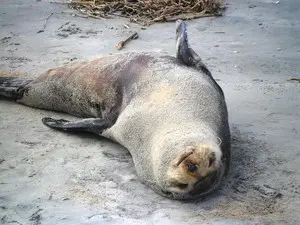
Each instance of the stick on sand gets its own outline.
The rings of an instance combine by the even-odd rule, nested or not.
[[[128,37],[128,38],[123,41],[121,41],[117,44],[116,48],[119,50],[121,50],[125,45],[126,44],[130,41],[134,39],[137,39],[138,38],[138,34],[139,33],[135,32]]]

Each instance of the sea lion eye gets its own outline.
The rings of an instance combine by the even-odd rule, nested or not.
[[[192,163],[188,165],[188,171],[192,173],[195,172],[198,168],[198,166],[194,164],[192,164]]]

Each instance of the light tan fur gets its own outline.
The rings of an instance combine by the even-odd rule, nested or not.
[[[111,126],[99,134],[117,142],[129,150],[133,158],[136,171],[141,181],[160,194],[175,199],[191,199],[206,194],[214,190],[228,171],[230,160],[230,134],[226,104],[222,90],[211,77],[193,67],[188,67],[179,62],[176,58],[157,53],[131,52],[107,56],[87,62],[82,62],[50,70],[38,77],[24,88],[24,95],[17,101],[25,105],[64,112],[80,117],[89,118],[94,117],[111,120]],[[188,167],[189,163],[197,164],[197,172],[189,173]],[[215,157],[213,163],[209,166],[210,157]]]
[[[158,105],[163,104],[175,94],[175,88],[169,85],[164,85],[160,87],[159,87],[152,92],[149,96],[149,104],[154,104]]]
[[[130,91],[136,95],[121,113],[113,127],[104,132],[103,135],[116,141],[130,150],[138,174],[142,181],[159,193],[176,199],[191,198],[201,194],[190,195],[190,191],[195,189],[194,185],[199,177],[191,176],[182,168],[177,169],[173,168],[174,159],[180,158],[187,150],[188,146],[193,146],[196,150],[193,156],[199,165],[198,175],[204,177],[210,172],[217,171],[217,176],[208,181],[202,194],[212,191],[217,186],[227,171],[230,159],[230,135],[227,118],[227,110],[223,94],[213,81],[206,75],[201,73],[197,70],[162,60],[158,60],[143,78]],[[207,168],[206,163],[211,152],[216,154],[216,161],[213,167]],[[189,183],[188,188],[182,189],[172,186],[174,180]],[[221,157],[225,161],[221,163]],[[221,140],[223,144],[219,146]]]

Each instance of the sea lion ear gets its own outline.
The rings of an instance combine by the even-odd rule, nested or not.
[[[213,164],[216,160],[216,156],[215,152],[213,152],[209,155],[208,159],[209,157],[209,163],[208,167],[212,166]]]
[[[189,66],[194,67],[200,71],[201,71],[210,76],[211,76],[211,74],[207,67],[205,66],[200,57],[190,46],[188,40],[187,28],[185,23],[181,20],[177,20],[176,23],[176,58],[182,63],[187,66]]]

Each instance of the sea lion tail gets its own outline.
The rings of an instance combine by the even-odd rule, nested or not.
[[[10,99],[17,100],[21,98],[22,97],[25,90],[26,85],[30,83],[32,80],[24,78],[14,77],[0,77],[0,96],[3,96]]]

